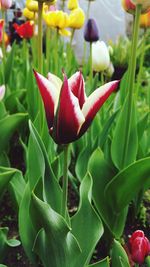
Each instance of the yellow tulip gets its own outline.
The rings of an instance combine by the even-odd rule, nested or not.
[[[141,15],[140,20],[140,26],[144,28],[150,27],[150,10],[148,13]]]
[[[34,12],[38,12],[38,2],[33,0],[27,0],[26,2],[26,6],[30,11]]]
[[[58,11],[54,11],[46,12],[48,13],[43,12],[43,19],[44,19],[46,24],[50,27],[53,27],[61,29],[68,27],[69,23],[69,18],[68,14],[62,11],[56,10]]]
[[[62,36],[70,37],[71,36],[71,32],[68,30],[64,28],[62,29],[60,29],[59,32]]]
[[[73,28],[74,29],[80,29],[84,24],[85,19],[85,15],[82,9],[81,8],[77,8],[73,10],[72,10],[69,16],[69,27]]]
[[[79,7],[78,0],[68,0],[68,2],[67,6],[69,10],[71,10],[75,9]]]
[[[24,17],[25,17],[30,20],[34,19],[35,15],[35,13],[31,11],[26,7],[23,9],[23,13]]]

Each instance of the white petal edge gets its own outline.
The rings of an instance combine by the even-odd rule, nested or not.
[[[109,92],[110,87],[119,82],[117,81],[112,81],[114,82],[110,82],[100,87],[93,92],[87,99],[83,106],[82,111],[85,118],[85,120],[88,114],[94,106],[99,99],[104,96],[107,92],[108,90]]]
[[[0,101],[4,98],[6,87],[5,89],[5,85],[1,85],[3,86],[0,86]]]

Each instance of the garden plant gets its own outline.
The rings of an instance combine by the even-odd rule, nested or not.
[[[150,29],[150,0],[120,0],[123,9],[132,15],[132,29],[129,38],[120,38],[115,42],[110,40],[107,44],[103,41],[95,19],[90,17],[90,9],[94,0],[85,1],[86,14],[82,9],[78,0],[61,0],[58,5],[57,1],[51,0],[26,0],[24,10],[15,10],[15,19],[12,23],[9,33],[6,20],[8,11],[13,4],[11,0],[0,0],[1,17],[0,22],[0,211],[0,267],[133,267],[150,267],[150,127]],[[77,60],[73,47],[74,34],[84,26],[84,51],[81,62]]]

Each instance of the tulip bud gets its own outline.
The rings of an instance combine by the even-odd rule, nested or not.
[[[129,13],[134,13],[135,11],[135,7],[136,9],[135,5],[130,1],[132,0],[122,0],[122,5],[125,11]]]
[[[38,2],[34,0],[27,0],[26,2],[26,6],[29,11],[34,12],[38,12]]]
[[[140,20],[140,26],[144,28],[150,27],[150,10],[148,13],[141,15]]]
[[[129,240],[130,248],[132,259],[135,262],[139,264],[143,264],[145,260],[145,259],[150,253],[150,243],[148,239],[145,236],[143,231],[139,231],[139,230],[134,232]]]
[[[35,13],[31,11],[30,11],[27,7],[23,9],[23,16],[28,19],[30,20],[34,19],[35,15]]]
[[[5,94],[5,85],[1,85],[3,86],[0,86],[0,102],[2,100]]]
[[[84,12],[81,8],[77,8],[73,10],[72,10],[69,16],[69,27],[75,29],[80,29],[83,25],[85,20],[85,16]]]
[[[1,0],[1,5],[2,9],[9,9],[12,5],[12,0]]]
[[[109,78],[111,78],[114,72],[114,67],[111,61],[110,64],[108,68],[107,70],[106,68],[106,76]]]
[[[3,54],[1,46],[0,49],[0,59],[3,59]]]
[[[109,67],[110,61],[110,57],[108,49],[106,45],[103,41],[99,41],[92,43],[92,68],[94,71],[101,72],[105,70]]]
[[[84,35],[84,39],[88,42],[94,42],[99,40],[99,35],[98,28],[94,19],[88,19],[88,20],[85,26]]]
[[[68,2],[67,6],[69,10],[71,10],[75,9],[79,7],[78,0],[68,0]]]

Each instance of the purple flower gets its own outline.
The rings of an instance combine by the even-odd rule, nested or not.
[[[97,25],[95,20],[93,19],[88,19],[88,20],[85,26],[84,35],[84,39],[88,42],[95,42],[99,40],[99,33]]]

